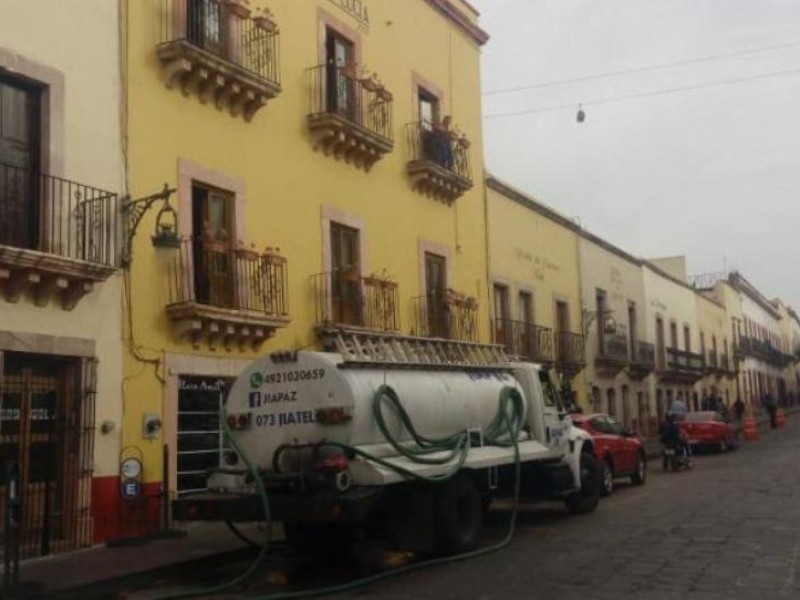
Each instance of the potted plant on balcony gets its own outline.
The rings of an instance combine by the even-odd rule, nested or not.
[[[256,261],[259,256],[258,252],[255,247],[255,245],[251,243],[249,249],[246,245],[242,240],[238,240],[238,245],[236,249],[236,254],[237,258],[250,261]]]
[[[262,10],[257,8],[256,14],[253,18],[255,25],[267,33],[277,33],[278,29],[278,26],[273,14],[269,8],[265,8]]]
[[[245,19],[249,17],[251,13],[251,10],[249,6],[249,0],[222,0],[221,4],[223,4],[227,6],[230,13],[241,19]]]

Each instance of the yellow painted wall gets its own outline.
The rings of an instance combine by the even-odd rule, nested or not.
[[[4,0],[0,9],[0,52],[11,58],[9,68],[11,72],[26,73],[22,63],[35,64],[55,76],[63,89],[63,106],[49,113],[51,131],[49,147],[42,148],[48,173],[121,194],[124,185],[119,116],[120,101],[117,3],[104,0],[81,0],[77,2],[53,2],[49,0]],[[98,284],[69,312],[62,310],[55,299],[48,307],[37,307],[29,297],[13,305],[0,298],[0,330],[93,341],[99,359],[95,419],[98,426],[107,419],[117,426],[108,434],[95,433],[94,477],[117,474],[122,414],[120,383],[122,378],[121,303],[121,276],[113,275],[109,280]]]
[[[533,316],[535,324],[555,331],[555,305],[557,300],[568,302],[570,317],[570,330],[575,333],[581,333],[580,278],[578,264],[578,237],[574,231],[487,185],[487,220],[489,231],[490,282],[508,286],[510,319],[519,320],[518,296],[520,291],[531,292],[533,297]],[[579,400],[582,404],[586,399],[584,375],[582,371],[572,382],[573,390],[577,391]]]
[[[721,361],[725,352],[726,340],[728,349],[727,353],[730,367],[734,367],[734,348],[731,338],[730,319],[724,305],[708,298],[701,293],[696,293],[698,336],[701,331],[704,335],[707,362],[713,347],[713,340],[716,336],[718,361]],[[732,405],[736,398],[736,388],[735,379],[712,374],[703,378],[695,387],[702,397],[705,392],[711,393],[715,390],[720,397],[727,398]]]
[[[245,241],[258,247],[277,246],[289,262],[291,325],[261,347],[261,354],[280,348],[300,348],[314,343],[314,318],[309,276],[323,271],[321,221],[322,205],[328,205],[365,221],[366,251],[362,266],[363,273],[385,270],[400,284],[402,329],[408,333],[413,326],[411,298],[421,294],[417,243],[422,239],[445,246],[451,251],[451,287],[480,299],[480,338],[489,341],[482,194],[482,142],[480,113],[479,46],[423,0],[396,2],[367,0],[371,27],[361,33],[363,64],[377,74],[394,96],[395,148],[368,173],[314,151],[306,127],[309,90],[307,69],[319,64],[319,10],[355,29],[359,24],[329,0],[272,0],[268,4],[280,26],[280,67],[283,91],[248,123],[166,87],[156,55],[156,2],[128,2],[127,20],[129,47],[127,82],[130,189],[135,196],[156,192],[165,182],[175,186],[179,157],[245,182]],[[406,176],[407,149],[404,125],[416,120],[412,76],[414,71],[444,92],[443,114],[451,114],[455,125],[469,137],[474,188],[450,206],[414,192]],[[253,353],[197,348],[173,341],[164,308],[169,301],[163,267],[157,262],[148,238],[155,215],[149,214],[136,241],[132,274],[134,336],[145,357],[160,360],[163,352],[233,358],[252,357]],[[126,442],[144,447],[146,480],[159,480],[161,439],[150,442],[141,439],[141,414],[162,412],[163,392],[161,366],[146,365],[128,356],[126,368]],[[262,2],[251,2],[253,9],[266,5]]]

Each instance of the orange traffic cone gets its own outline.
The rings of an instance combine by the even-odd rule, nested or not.
[[[782,430],[785,426],[785,415],[783,409],[779,408],[776,411],[776,421],[777,427]]]
[[[744,440],[748,441],[757,441],[759,438],[759,434],[755,419],[751,416],[744,418],[743,423]]]

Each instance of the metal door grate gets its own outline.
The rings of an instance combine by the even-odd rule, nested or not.
[[[20,558],[24,559],[69,551],[90,545],[92,540],[91,513],[91,491],[94,431],[94,409],[96,389],[96,360],[6,352],[0,362],[0,460],[18,462],[21,507]],[[5,475],[0,473],[0,515],[5,513]],[[0,539],[5,542],[6,532],[0,529]]]

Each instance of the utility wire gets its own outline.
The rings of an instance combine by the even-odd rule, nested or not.
[[[580,101],[581,106],[596,106],[610,104],[630,100],[710,88],[742,83],[777,76],[793,74],[800,72],[800,66],[791,69],[762,73],[754,75],[713,82],[666,89],[588,101]],[[484,115],[484,119],[489,119],[547,112],[576,107],[577,102],[542,107]]]
[[[711,55],[652,65],[638,68],[625,69],[581,76],[573,78],[562,79],[488,91],[483,93],[483,96],[488,96],[522,91],[599,79],[666,69],[679,66],[717,60],[739,56],[759,53],[800,46],[800,41],[786,43],[758,48],[727,53],[723,54]]]

